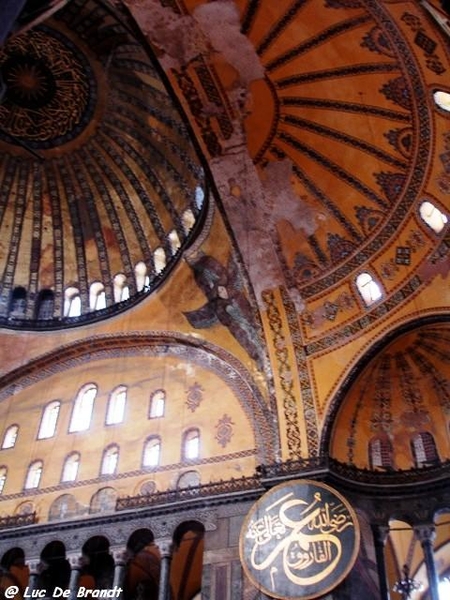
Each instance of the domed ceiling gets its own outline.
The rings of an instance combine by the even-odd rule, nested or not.
[[[363,468],[394,470],[428,466],[450,459],[450,383],[448,375],[450,371],[450,357],[448,351],[450,340],[450,323],[440,323],[420,327],[399,337],[373,358],[357,379],[343,399],[341,407],[334,423],[330,449],[330,455],[341,462]]]
[[[3,325],[14,327],[60,327],[103,317],[125,308],[153,290],[176,263],[183,249],[192,239],[206,203],[206,191],[203,170],[180,113],[146,50],[133,34],[124,17],[102,2],[73,0],[53,16],[24,33],[11,37],[0,50],[0,70],[6,87],[0,106],[0,250],[1,286],[0,319]]]

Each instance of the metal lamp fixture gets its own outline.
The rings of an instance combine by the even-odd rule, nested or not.
[[[396,582],[393,587],[393,591],[397,592],[401,594],[403,600],[410,600],[412,597],[412,592],[417,591],[422,589],[422,583],[413,579],[409,575],[409,567],[405,564],[402,569],[402,579]]]

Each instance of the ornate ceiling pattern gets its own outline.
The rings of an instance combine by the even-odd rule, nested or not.
[[[81,322],[114,312],[144,296],[160,282],[179,258],[180,251],[192,238],[207,195],[203,171],[182,118],[146,50],[109,6],[87,0],[74,0],[50,19],[27,32],[12,38],[0,50],[0,68],[7,88],[0,106],[1,249],[2,289],[0,316],[4,325],[29,327],[32,321],[45,319],[45,327]],[[77,291],[81,300],[80,314],[67,319],[63,297],[68,287]],[[105,292],[105,307],[94,312],[89,290],[94,282]],[[127,287],[127,297],[118,302],[113,279],[119,274],[122,278],[122,287]],[[51,300],[50,311],[39,312],[39,299],[46,290]],[[21,290],[21,310],[10,311],[14,290]],[[136,281],[136,265],[143,269],[143,284]]]
[[[448,454],[448,418],[450,413],[449,362],[448,348],[450,340],[450,326],[447,322],[422,326],[402,335],[377,354],[356,379],[345,396],[333,426],[330,455],[339,461],[359,467],[389,470],[410,469],[421,465],[414,461],[414,438],[418,432],[426,433],[425,440],[433,441],[436,460],[446,461],[450,458]],[[380,440],[392,453],[385,464],[370,462],[370,440]]]

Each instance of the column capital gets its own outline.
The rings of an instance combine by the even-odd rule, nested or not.
[[[389,525],[381,524],[372,524],[372,531],[375,543],[381,546],[384,546],[389,535],[390,529]]]
[[[25,563],[27,566],[29,570],[30,575],[39,575],[45,568],[45,566],[40,558],[32,558],[26,560]]]
[[[416,537],[419,542],[423,545],[428,542],[432,544],[436,537],[436,530],[434,524],[417,524],[419,525],[414,525],[413,529]]]
[[[67,553],[66,558],[72,570],[81,570],[82,567],[86,564],[86,560],[84,556],[82,554],[78,553]]]
[[[173,547],[173,543],[171,539],[167,538],[163,539],[155,540],[155,544],[156,544],[159,550],[162,559],[163,558],[168,558],[172,556]]]
[[[124,547],[114,547],[110,548],[110,553],[114,561],[115,565],[124,565],[128,562],[132,555],[127,548],[123,546]]]

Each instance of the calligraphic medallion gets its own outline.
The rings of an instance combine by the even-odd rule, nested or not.
[[[326,484],[310,480],[296,480],[275,486],[253,505],[242,526],[240,537],[240,557],[245,572],[254,585],[270,597],[289,600],[317,598],[330,591],[344,579],[354,564],[359,548],[360,532],[356,515],[345,498]]]

